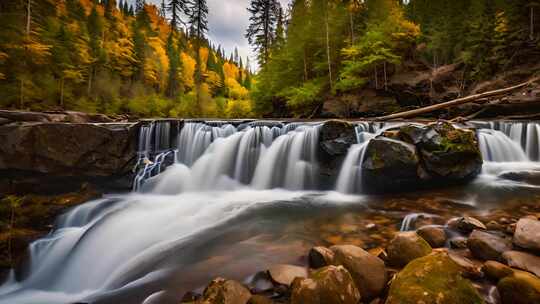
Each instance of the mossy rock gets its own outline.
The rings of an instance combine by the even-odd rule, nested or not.
[[[470,281],[461,276],[461,268],[449,257],[447,253],[439,252],[415,260],[409,263],[396,277],[391,285],[386,304],[415,304],[419,303],[430,304],[480,304],[484,302]]]
[[[537,277],[529,273],[515,270],[513,274],[505,277],[499,281],[497,287],[501,296],[502,304],[536,304],[540,303],[540,279]]]
[[[421,237],[414,231],[412,232],[400,232],[391,240],[387,248],[388,258],[389,263],[394,266],[401,267],[416,259],[427,255],[432,252],[432,247]]]

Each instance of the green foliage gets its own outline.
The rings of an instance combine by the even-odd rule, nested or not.
[[[295,115],[300,116],[307,114],[313,110],[321,101],[321,93],[323,86],[320,81],[312,81],[304,83],[301,87],[293,87],[289,88],[282,92],[282,96],[287,100],[287,106]]]

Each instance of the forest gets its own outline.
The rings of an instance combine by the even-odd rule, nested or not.
[[[33,110],[52,110],[63,109],[110,114],[127,114],[138,117],[308,117],[322,116],[324,103],[334,102],[348,109],[367,88],[385,96],[390,91],[388,82],[393,75],[420,65],[429,73],[444,65],[459,64],[459,95],[466,94],[469,87],[525,62],[540,51],[538,38],[540,11],[540,1],[511,0],[400,0],[293,0],[285,7],[277,0],[252,0],[246,3],[251,20],[245,34],[257,56],[258,69],[251,68],[248,58],[239,58],[237,49],[227,57],[225,50],[208,40],[208,8],[205,0],[169,0],[157,5],[138,0],[134,3],[101,0],[20,0],[0,3],[0,107]],[[341,115],[353,116],[349,109]]]

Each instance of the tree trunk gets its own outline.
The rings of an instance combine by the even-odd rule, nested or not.
[[[24,106],[24,81],[25,80],[21,79],[20,84],[20,101],[19,108],[22,110]]]
[[[64,108],[64,84],[65,80],[64,82],[64,77],[61,77],[60,90],[60,106],[63,110]]]
[[[307,61],[305,49],[304,47],[303,52],[303,57],[304,73],[304,82],[307,82],[308,80],[308,74]]]
[[[387,67],[386,69],[387,63],[385,62],[383,63],[384,75],[384,81],[385,91],[389,90],[388,89],[387,80]]]
[[[531,6],[530,9],[530,40],[534,40],[534,6]]]
[[[89,73],[88,86],[87,91],[87,95],[89,98],[91,94],[92,84],[94,70],[93,67],[91,67]]]
[[[527,82],[510,87],[493,91],[490,91],[461,98],[456,99],[446,102],[422,108],[403,112],[389,115],[377,118],[380,120],[387,120],[403,118],[409,118],[439,110],[467,103],[481,99],[488,99],[486,98],[502,95],[521,88],[525,87],[538,80],[540,78],[535,78]]]
[[[378,73],[376,64],[374,68],[375,78],[375,88],[377,91],[378,87]]]
[[[349,20],[350,30],[351,46],[354,45],[355,38],[354,35],[354,24],[353,15],[350,9],[349,12]]]
[[[332,92],[333,88],[333,83],[332,70],[331,63],[330,46],[329,27],[328,12],[326,12],[325,15],[326,38],[327,60],[328,64],[328,68],[330,85],[330,89]]]
[[[28,0],[27,3],[27,12],[26,29],[26,35],[28,36],[30,35],[31,25],[31,0]]]

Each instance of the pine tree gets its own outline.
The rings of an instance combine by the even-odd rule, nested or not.
[[[188,8],[189,1],[187,0],[170,0],[169,2],[169,6],[168,6],[171,16],[171,21],[170,21],[172,29],[178,29],[179,22],[185,25],[181,17],[181,14],[188,15],[190,14],[189,7]]]
[[[259,53],[259,63],[262,67],[268,62],[270,55],[270,49],[274,38],[275,28],[277,20],[278,4],[277,0],[252,0],[248,9],[250,15],[250,23],[245,36],[250,44],[254,46],[254,50]]]
[[[136,0],[135,3],[135,8],[134,12],[137,13],[142,12],[140,11],[144,10],[144,7],[146,4],[145,0]]]
[[[208,8],[206,0],[192,0],[189,10],[189,24],[192,29],[195,42],[195,57],[196,61],[195,78],[196,89],[197,105],[200,114],[202,111],[202,98],[201,85],[203,81],[201,57],[200,54],[201,47],[206,38],[206,34],[208,30]]]

